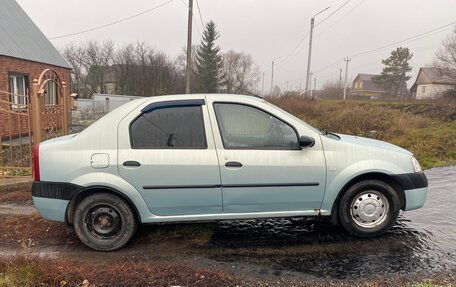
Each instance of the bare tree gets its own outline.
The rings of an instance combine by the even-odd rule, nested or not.
[[[83,50],[84,51],[83,56],[82,62],[88,72],[87,78],[88,88],[90,93],[107,93],[105,85],[106,79],[109,76],[108,71],[110,65],[112,64],[114,56],[114,43],[111,41],[106,41],[102,43],[95,41],[89,41],[84,45]]]
[[[182,93],[184,89],[183,85],[185,74],[181,75],[177,60],[170,60],[163,52],[157,51],[146,44],[141,42],[126,45],[121,48],[116,49],[112,41],[100,43],[95,41],[91,41],[78,46],[73,44],[62,49],[62,53],[68,61],[73,66],[72,85],[72,91],[77,92],[81,97],[86,98],[90,97],[94,93],[112,93],[143,96],[152,96],[165,94]]]
[[[456,28],[450,36],[442,43],[441,49],[437,52],[435,61],[434,62],[434,67],[438,69],[441,74],[450,78],[456,81]]]
[[[245,94],[253,94],[259,81],[260,73],[258,66],[255,63],[251,55],[245,54],[241,52],[236,52],[231,50],[223,54],[223,66],[222,70],[223,76],[223,82],[228,93],[238,94],[242,93]]]
[[[82,47],[78,46],[74,44],[70,44],[66,46],[61,50],[62,54],[66,59],[72,67],[71,76],[71,87],[72,91],[76,93],[81,97],[85,97],[87,93],[86,84],[87,72],[84,65],[82,60],[84,52]]]

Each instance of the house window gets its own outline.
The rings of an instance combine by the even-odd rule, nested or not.
[[[27,96],[28,92],[27,83],[28,83],[27,76],[23,75],[10,75],[9,78],[9,86],[11,95],[10,100],[14,105],[12,106],[15,108],[22,105],[26,105],[27,103]]]
[[[424,94],[426,90],[426,86],[422,86],[422,93]]]
[[[45,86],[46,94],[45,92],[44,99],[44,104],[47,105],[56,105],[58,104],[57,100],[58,96],[58,89],[57,84],[53,81],[48,81]]]

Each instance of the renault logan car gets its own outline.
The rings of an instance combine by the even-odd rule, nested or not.
[[[34,205],[44,218],[72,224],[80,240],[93,249],[107,251],[121,248],[132,238],[139,224],[303,216],[326,216],[355,236],[370,237],[382,234],[394,224],[400,210],[412,210],[422,206],[427,192],[427,180],[417,161],[410,152],[392,144],[372,139],[318,131],[301,120],[260,98],[248,96],[216,95],[185,95],[152,97],[132,101],[114,110],[80,133],[45,141],[34,148],[34,181],[32,190]]]

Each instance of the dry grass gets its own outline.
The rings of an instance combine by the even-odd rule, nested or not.
[[[0,286],[19,286],[23,287],[32,286],[148,286],[233,286],[234,277],[217,270],[205,270],[179,263],[175,264],[156,264],[152,262],[131,262],[104,264],[94,264],[65,260],[47,260],[35,258],[28,258],[23,257],[14,257],[4,262],[0,263]],[[82,284],[86,279],[87,285]]]
[[[29,204],[32,200],[31,190],[31,186],[32,182],[29,183],[17,184],[0,187],[0,202],[29,202]]]
[[[428,168],[452,164],[456,164],[456,107],[455,103],[415,102],[382,102],[323,100],[312,101],[297,97],[268,98],[269,101],[302,119],[317,128],[339,133],[363,136],[387,141],[396,144],[413,152],[418,158],[424,168]]]

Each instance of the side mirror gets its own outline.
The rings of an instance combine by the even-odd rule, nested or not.
[[[301,147],[311,147],[315,145],[315,139],[311,137],[307,136],[300,136],[299,141],[300,148]]]

